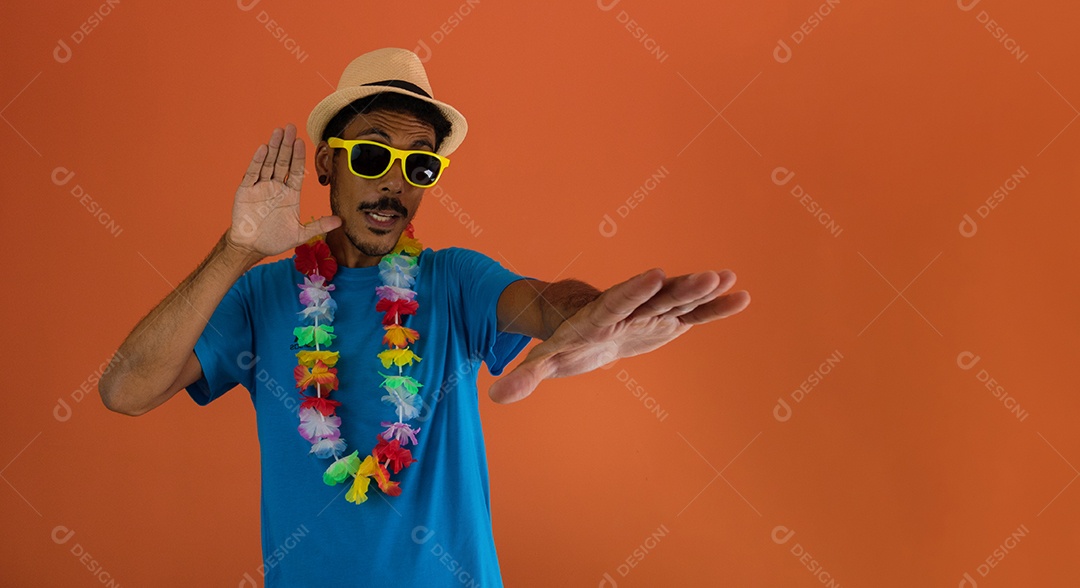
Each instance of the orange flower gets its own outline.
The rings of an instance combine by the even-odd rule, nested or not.
[[[419,334],[416,330],[398,325],[392,325],[390,326],[384,326],[385,332],[383,340],[383,344],[401,348],[407,347],[407,345],[413,343],[419,338]]]
[[[309,370],[308,368],[302,365],[298,365],[294,370],[294,376],[297,382],[297,388],[303,390],[312,385],[318,385],[321,390],[327,392],[338,389],[338,381],[336,368],[330,368],[320,360],[317,359],[313,368]]]

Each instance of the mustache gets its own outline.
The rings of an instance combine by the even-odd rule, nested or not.
[[[408,211],[398,200],[387,197],[383,197],[374,203],[366,204],[361,204],[359,208],[361,212],[381,210],[391,210],[400,214],[404,217],[408,217]]]

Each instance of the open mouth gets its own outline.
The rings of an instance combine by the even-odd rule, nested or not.
[[[399,213],[383,210],[381,211],[365,211],[364,214],[370,223],[381,228],[388,228],[394,225],[400,217]]]

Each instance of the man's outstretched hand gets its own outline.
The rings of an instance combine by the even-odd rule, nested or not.
[[[750,301],[749,293],[744,290],[722,295],[735,284],[736,275],[728,270],[717,272],[710,271],[667,278],[658,267],[613,286],[564,321],[548,339],[531,349],[522,363],[490,386],[489,396],[498,403],[513,403],[528,396],[543,379],[571,376],[587,372],[618,359],[652,351],[681,335],[693,326],[736,314],[746,308]]]

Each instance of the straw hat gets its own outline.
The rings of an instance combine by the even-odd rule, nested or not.
[[[448,156],[461,144],[467,132],[467,122],[463,115],[451,106],[434,98],[425,70],[418,56],[411,51],[399,48],[383,48],[358,56],[347,66],[341,76],[336,90],[317,104],[309,116],[307,123],[308,134],[314,145],[318,145],[327,124],[339,111],[354,100],[380,92],[392,92],[413,97],[432,104],[439,108],[452,125],[449,135],[445,137],[437,152],[441,155]]]

